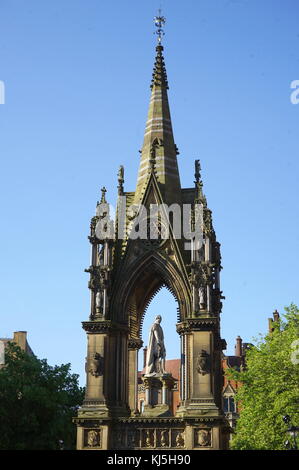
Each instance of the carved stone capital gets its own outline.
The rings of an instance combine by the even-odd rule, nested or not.
[[[98,333],[102,334],[120,331],[124,333],[128,332],[128,327],[125,325],[120,324],[111,322],[110,320],[97,320],[93,321],[86,321],[82,322],[82,325],[83,329],[89,333]]]
[[[189,333],[193,331],[218,331],[219,325],[219,317],[202,316],[197,318],[188,319],[183,322],[177,324],[176,327],[178,334],[182,334]]]
[[[143,341],[139,338],[129,338],[128,342],[128,346],[129,350],[134,350],[138,349],[139,350],[143,345]]]

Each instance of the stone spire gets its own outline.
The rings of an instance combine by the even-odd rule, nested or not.
[[[170,112],[167,92],[168,86],[167,76],[163,54],[163,47],[160,42],[156,47],[156,55],[151,86],[151,96],[146,125],[137,182],[135,197],[136,202],[140,200],[145,189],[150,174],[154,170],[162,194],[166,203],[176,202],[181,191],[180,180],[177,162],[177,157],[178,151],[174,141]],[[154,165],[153,162],[153,152],[154,154]]]

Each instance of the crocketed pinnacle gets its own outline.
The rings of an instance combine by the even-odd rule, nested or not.
[[[163,47],[160,43],[156,48],[156,54],[151,85],[151,95],[142,149],[135,196],[135,203],[141,200],[150,174],[154,171],[164,199],[166,203],[176,202],[181,192],[180,180],[177,162],[177,157],[178,151],[174,141],[171,118],[167,93],[168,87],[167,75],[163,55]]]
[[[163,52],[163,46],[159,44],[156,48],[157,53],[155,63],[152,77],[153,76],[151,83],[151,89],[155,86],[164,87],[167,89],[169,88],[168,85],[167,75],[165,66],[164,59],[162,52]]]

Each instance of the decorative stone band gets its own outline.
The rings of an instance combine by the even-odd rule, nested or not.
[[[80,426],[82,426],[90,428],[94,427],[96,428],[103,424],[107,424],[107,421],[110,419],[108,418],[99,419],[97,418],[94,419],[90,418],[87,419],[83,418],[76,417],[71,421],[76,424]]]
[[[164,172],[155,172],[155,174],[157,177],[160,176],[167,176],[169,178],[173,179],[177,181],[178,179],[177,175],[169,173],[170,172],[166,171]],[[142,175],[138,178],[138,185],[142,184],[139,182],[144,182],[148,177],[148,173],[146,173]]]
[[[146,127],[148,127],[153,121],[158,122],[162,121],[171,126],[171,120],[167,118],[163,117],[156,117],[148,119],[147,119],[146,123]]]
[[[163,170],[158,173],[162,174],[169,174],[173,173],[173,175],[177,177],[177,169],[175,168],[169,168],[162,163],[160,164],[155,165],[155,168],[158,168]],[[141,170],[139,170],[139,177],[141,178],[146,175],[147,175],[150,169],[150,165],[148,165],[148,167]]]
[[[191,332],[192,331],[207,331],[211,330],[216,331],[219,329],[219,325],[220,321],[219,317],[203,317],[205,318],[200,318],[188,319],[183,322],[177,324],[176,327],[178,334],[182,334]]]
[[[174,160],[174,157],[166,156],[159,156],[155,157],[155,163],[158,162],[165,161],[166,163],[170,163],[173,168],[174,163],[177,167],[177,162],[178,161]],[[141,159],[139,170],[140,171],[144,169],[149,167],[148,155],[143,155]]]
[[[193,418],[193,417],[178,418],[174,417],[147,417],[138,416],[134,417],[126,417],[113,419],[115,423],[122,423],[126,424],[127,423],[131,424],[135,423],[137,424],[141,423],[156,426],[154,425],[161,424],[166,424],[169,426],[176,426],[195,425],[198,423],[212,423],[213,425],[218,424],[223,424],[223,417],[219,416],[211,416],[205,417],[205,416]]]
[[[168,130],[163,127],[159,127],[161,128],[149,128],[151,129],[144,133],[144,136],[146,136],[150,134],[151,133],[156,133],[163,132],[161,133],[172,135],[172,130]]]
[[[186,421],[187,420],[182,418],[168,417],[162,417],[164,418],[156,417],[146,417],[136,416],[138,417],[119,418],[115,420],[115,422],[122,423],[144,423],[148,424],[167,423],[175,426],[179,425],[183,425]]]
[[[83,404],[85,406],[106,406],[107,404],[105,400],[99,400],[101,399],[95,400],[84,399]],[[84,413],[85,412],[81,410],[81,412],[80,416],[82,416]]]
[[[169,124],[164,121],[161,118],[161,121],[151,122],[150,122],[146,125],[145,132],[146,133],[148,133],[151,129],[153,132],[157,130],[162,130],[164,129],[165,131],[172,132],[172,127],[170,123]]]
[[[109,320],[99,320],[95,321],[86,321],[82,322],[82,328],[89,333],[99,333],[103,334],[113,332],[120,332],[127,333],[128,331],[128,326],[126,325],[121,324],[112,322]]]

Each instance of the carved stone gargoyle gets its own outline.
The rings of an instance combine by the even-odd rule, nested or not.
[[[198,354],[196,368],[198,373],[202,375],[204,375],[210,372],[210,356],[206,351],[202,349],[200,353]]]
[[[98,377],[103,374],[103,358],[99,353],[95,352],[90,358],[89,369],[90,374],[94,376],[94,377]]]

